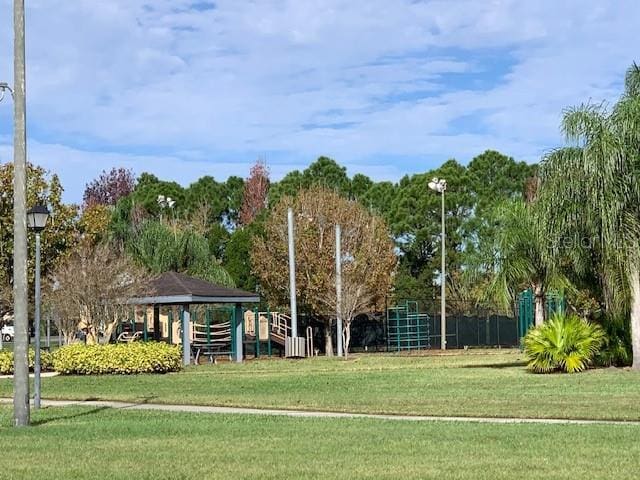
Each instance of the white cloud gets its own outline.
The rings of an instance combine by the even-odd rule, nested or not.
[[[59,175],[65,190],[64,196],[67,201],[80,203],[86,184],[110,166],[121,166],[137,173],[151,172],[162,179],[172,179],[185,186],[206,175],[212,176],[220,181],[233,175],[247,177],[256,157],[250,157],[250,161],[223,161],[211,162],[200,159],[199,152],[180,152],[182,155],[146,155],[126,154],[81,150],[58,144],[45,144],[35,141],[29,142],[28,155],[29,161]],[[399,179],[403,172],[395,165],[371,165],[346,162],[346,166],[350,175],[367,170],[373,180]],[[312,162],[312,157],[299,162],[286,161],[269,162],[270,177],[277,181],[292,170],[305,167]],[[13,153],[7,138],[0,137],[0,163],[11,161]]]
[[[346,1],[305,2],[295,1],[217,1],[215,10],[195,11],[186,0],[113,0],[109,2],[51,0],[27,1],[28,97],[31,154],[61,173],[75,200],[86,182],[104,168],[122,164],[186,182],[204,173],[245,175],[257,154],[266,153],[274,171],[302,166],[323,153],[366,173],[397,178],[404,172],[422,170],[452,156],[464,161],[489,147],[531,161],[561,141],[558,129],[561,108],[589,99],[613,99],[619,94],[624,70],[634,60],[640,4],[632,0],[603,4],[597,0],[539,1]],[[0,77],[11,76],[10,21],[0,23]],[[9,134],[10,108],[0,104],[0,134]],[[0,0],[0,18],[11,18],[11,0]],[[387,167],[383,156],[408,157],[407,162]],[[473,80],[480,75],[485,80],[478,86]],[[460,126],[472,123],[471,132]]]

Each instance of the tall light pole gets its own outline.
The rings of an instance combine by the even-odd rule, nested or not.
[[[14,326],[15,330],[14,345],[14,426],[28,426],[30,421],[28,363],[28,299],[26,201],[26,112],[25,89],[25,17],[24,0],[14,0],[14,167],[14,239],[13,268],[14,290]]]
[[[442,229],[441,234],[441,349],[446,351],[446,283],[445,260],[445,193],[447,186],[446,180],[442,179],[434,178],[428,184],[429,188],[441,194],[441,225]]]
[[[297,330],[297,307],[296,298],[295,257],[294,220],[293,209],[289,208],[287,213],[288,227],[288,247],[289,263],[290,297],[291,323],[291,335],[295,342],[297,342],[298,333]]]
[[[27,212],[27,226],[35,232],[35,293],[34,297],[35,311],[35,319],[34,323],[35,337],[34,382],[34,408],[39,410],[41,403],[41,358],[40,351],[41,345],[40,326],[40,308],[41,300],[40,277],[40,260],[41,240],[40,235],[45,226],[50,213],[45,205],[36,205]]]

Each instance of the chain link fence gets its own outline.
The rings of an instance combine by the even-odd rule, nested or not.
[[[486,314],[482,313],[451,314],[446,316],[446,332],[447,348],[454,349],[485,347],[491,348],[498,347],[510,348],[519,346],[518,320],[517,315]],[[359,315],[352,323],[351,332],[351,351],[397,351],[394,333],[398,329],[394,322],[398,321],[394,317],[380,314]],[[426,317],[426,330],[429,341],[426,347],[423,341],[415,343],[423,348],[439,349],[441,345],[441,330],[440,313],[429,313]],[[420,333],[424,335],[424,330]]]

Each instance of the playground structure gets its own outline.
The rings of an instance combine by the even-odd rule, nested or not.
[[[430,323],[428,314],[418,312],[418,303],[414,301],[405,301],[404,303],[388,308],[386,314],[387,340],[387,351],[397,351],[419,349],[427,349],[431,347]]]
[[[198,305],[191,308],[189,312],[189,328],[188,335],[193,361],[198,364],[202,356],[213,362],[219,357],[232,359],[237,357],[235,335],[237,324],[235,307],[217,305],[213,306]],[[280,356],[284,353],[286,338],[291,335],[291,319],[289,315],[280,312],[262,311],[255,309],[243,309],[241,324],[243,350],[250,353],[256,358],[265,355],[270,357],[276,353]],[[184,307],[167,307],[158,309],[159,320],[154,326],[153,317],[153,307],[135,308],[129,320],[121,323],[116,332],[116,340],[120,342],[159,340],[178,345],[183,343]],[[307,352],[314,352],[312,331],[309,326],[306,331]],[[159,327],[157,333],[155,327]]]
[[[226,357],[239,362],[248,357],[279,355],[302,357],[317,353],[314,347],[314,332],[316,342],[322,342],[321,329],[313,330],[312,325],[324,325],[303,315],[300,322],[302,336],[296,336],[295,347],[300,350],[291,349],[293,336],[291,316],[282,312],[256,309],[260,299],[257,294],[224,287],[173,272],[169,272],[154,280],[152,295],[132,299],[128,302],[132,307],[130,317],[117,329],[115,339],[122,342],[153,340],[185,345],[182,358],[185,365],[206,358],[211,362]],[[351,346],[353,351],[406,351],[429,348],[441,342],[441,317],[421,312],[417,301],[404,301],[386,309],[384,314],[363,314],[352,323],[352,339]],[[528,326],[533,322],[525,316],[532,310],[525,301],[520,307],[519,317],[482,312],[456,313],[447,315],[447,343],[451,348],[488,347],[518,347],[524,320]],[[554,312],[565,303],[551,295],[547,307]]]
[[[247,304],[256,305],[260,303],[260,296],[256,293],[222,286],[177,272],[167,272],[149,281],[145,289],[145,295],[128,299],[126,303],[134,307],[131,316],[117,332],[119,340],[128,341],[137,339],[163,341],[173,344],[182,344],[183,364],[190,365],[193,359],[199,360],[201,355],[208,357],[210,361],[226,356],[237,362],[242,362],[245,357],[245,347],[252,349],[255,357],[259,357],[263,344],[270,356],[273,347],[284,347],[284,356],[299,358],[313,353],[313,332],[307,328],[306,337],[297,336],[297,324],[290,317],[278,312],[260,312],[246,308]],[[121,338],[123,331],[128,332]]]
[[[220,358],[236,358],[236,332],[240,331],[243,358],[257,358],[265,356],[282,356],[285,352],[285,340],[291,331],[289,315],[283,312],[243,308],[236,322],[236,307],[227,305],[192,305],[189,309],[189,340],[192,360],[213,362]],[[440,344],[440,321],[438,313],[431,315],[419,310],[419,303],[414,301],[404,301],[388,308],[384,315],[362,315],[353,321],[351,351],[378,351],[401,352],[434,348]],[[447,317],[447,341],[450,348],[487,347],[518,347],[519,337],[521,317],[495,314],[459,314],[451,312]],[[122,324],[115,334],[118,341],[157,340],[177,344],[182,344],[182,324],[184,317],[184,307],[175,305],[158,307],[158,335],[154,330],[153,307],[137,307],[128,320]],[[303,316],[301,320],[301,330],[305,335],[307,356],[315,353],[314,342],[322,347],[323,332],[321,328],[310,328],[317,325],[312,319]],[[556,299],[549,301],[549,308],[555,311]]]

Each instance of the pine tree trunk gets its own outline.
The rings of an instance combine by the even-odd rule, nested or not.
[[[544,295],[542,287],[540,284],[534,286],[534,322],[536,327],[542,325],[544,322],[545,317],[544,304]]]
[[[329,324],[325,324],[324,333],[325,331],[325,355],[330,357],[334,356],[332,338],[331,323],[327,323]]]
[[[632,268],[630,275],[631,307],[631,315],[630,322],[632,346],[633,363],[632,368],[635,370],[640,370],[640,265],[635,264]]]

